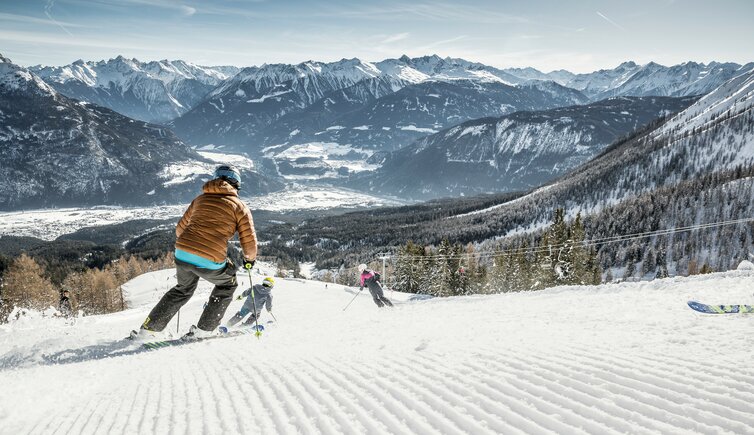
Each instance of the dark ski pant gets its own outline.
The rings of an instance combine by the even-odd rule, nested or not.
[[[378,307],[393,306],[392,302],[387,298],[384,295],[382,287],[379,282],[371,281],[366,283],[375,303]]]
[[[168,291],[161,299],[149,314],[142,327],[154,331],[162,331],[177,312],[192,296],[197,286],[199,279],[202,278],[215,285],[210,297],[198,322],[197,327],[206,331],[214,330],[219,324],[227,308],[231,302],[233,294],[237,286],[235,266],[229,261],[225,268],[214,270],[201,268],[175,259],[177,274],[177,285]]]

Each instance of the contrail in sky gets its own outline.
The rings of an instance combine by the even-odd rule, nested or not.
[[[600,12],[598,11],[596,11],[597,15],[599,16],[617,28],[623,31],[626,31],[626,29]]]
[[[45,6],[44,11],[45,15],[54,23],[64,31],[71,36],[73,36],[73,34],[69,31],[61,24],[56,20],[53,17],[51,13],[52,9],[55,0],[48,0]]]

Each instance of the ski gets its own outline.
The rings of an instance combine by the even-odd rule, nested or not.
[[[688,301],[689,307],[695,311],[707,314],[723,314],[746,313],[754,313],[754,305],[744,305],[740,304],[728,305],[710,305],[694,301]]]
[[[251,334],[255,335],[259,335],[264,328],[260,325],[259,331],[255,327],[247,328],[242,328],[229,330],[224,327],[220,327],[221,334],[208,337],[187,339],[183,337],[167,340],[153,341],[142,343],[141,347],[148,350],[155,350],[167,347],[171,347],[180,346],[197,342],[210,340]]]

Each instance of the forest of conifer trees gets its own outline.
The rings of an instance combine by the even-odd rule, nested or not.
[[[564,209],[556,209],[552,224],[542,233],[538,243],[533,245],[524,239],[503,249],[492,251],[477,250],[473,245],[451,244],[446,238],[435,248],[422,246],[411,242],[399,248],[393,262],[392,276],[388,282],[395,290],[439,296],[447,296],[486,293],[494,293],[542,289],[557,285],[580,285],[599,284],[602,279],[602,270],[598,262],[596,250],[584,247],[585,235],[584,227],[580,214],[570,223],[566,222]]]

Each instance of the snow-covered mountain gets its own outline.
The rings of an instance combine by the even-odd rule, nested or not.
[[[412,58],[404,55],[397,59],[387,59],[375,64],[384,74],[393,75],[396,71],[400,71],[399,77],[415,77],[414,83],[426,80],[469,80],[499,82],[511,85],[519,83],[527,79],[513,75],[499,69],[477,62],[472,62],[459,58],[441,57],[434,55]]]
[[[399,59],[390,59],[373,64],[356,59],[346,59],[333,63],[307,62],[296,65],[268,65],[246,69],[216,89],[194,109],[171,123],[178,135],[193,144],[213,143],[243,148],[312,141],[324,141],[354,144],[367,147],[395,149],[423,135],[462,121],[488,115],[498,115],[524,109],[528,110],[548,108],[585,102],[586,98],[579,92],[551,82],[527,82],[490,67],[461,60],[431,56],[413,59],[404,56]],[[521,86],[511,86],[508,81],[518,82]]]
[[[211,161],[194,152],[165,127],[131,119],[103,107],[71,99],[57,92],[36,75],[4,58],[0,58],[0,165],[0,209],[8,210],[29,207],[98,204],[140,204],[185,201],[197,192],[197,186],[189,173],[175,174],[177,178],[165,179],[173,169],[190,168],[202,163],[212,165]],[[257,174],[260,189],[267,185]],[[249,175],[249,182],[254,185],[254,176]]]
[[[584,74],[574,74],[567,71],[554,71],[550,73],[543,73],[533,68],[505,69],[505,72],[523,79],[554,81],[564,86],[581,91],[593,101],[616,96],[689,96],[706,94],[730,79],[753,68],[754,64],[741,65],[734,63],[726,63],[712,62],[708,64],[692,62],[688,62],[667,67],[653,62],[641,66],[633,62],[625,62],[613,69],[606,69]]]
[[[287,142],[298,143],[309,140],[320,140],[315,133],[328,131],[327,129],[337,124],[337,119],[352,112],[357,111],[379,99],[392,94],[404,86],[404,83],[388,77],[376,77],[362,80],[351,86],[330,93],[316,101],[304,109],[289,113],[267,126],[261,134],[264,143],[270,143],[283,144]]]
[[[145,121],[162,123],[175,118],[188,111],[218,85],[237,73],[239,68],[231,66],[205,67],[178,60],[171,61],[167,60],[144,62],[120,56],[114,59],[96,62],[86,62],[79,60],[69,65],[58,67],[47,67],[37,66],[30,69],[58,91],[68,97],[100,105],[109,108],[127,116]]]
[[[246,68],[214,90],[197,106],[170,124],[178,135],[196,145],[204,144],[233,145],[241,146],[260,143],[260,131],[287,114],[303,110],[332,92],[347,88],[363,80],[380,77],[380,72],[374,65],[355,59],[344,59],[338,62],[326,63],[310,61],[295,65],[277,64]]]
[[[656,130],[617,146],[572,174],[567,180],[574,180],[585,177],[592,179],[599,173],[594,168],[609,169],[599,180],[594,180],[591,200],[582,202],[582,206],[600,207],[608,198],[621,199],[713,174],[741,169],[754,168],[754,133],[750,130],[754,122],[754,69],[728,81],[667,121]]]
[[[622,234],[636,234],[667,228],[683,228],[703,223],[750,219],[754,212],[754,69],[730,80],[659,126],[654,126],[613,144],[595,158],[564,176],[509,203],[503,203],[470,216],[458,216],[453,225],[471,233],[492,233],[497,237],[534,230],[550,220],[555,207],[562,207],[571,218],[581,210],[588,234],[595,239]],[[706,230],[598,246],[600,261],[606,265],[651,273],[664,264],[671,273],[688,273],[692,264],[708,264],[714,270],[726,270],[750,254],[754,235],[749,223]]]
[[[662,97],[621,97],[581,106],[572,106],[543,111],[521,111],[498,118],[484,118],[467,122],[428,136],[389,155],[380,170],[354,181],[357,186],[402,197],[418,199],[475,194],[483,192],[529,189],[557,177],[589,160],[618,138],[629,133],[658,118],[683,110],[695,100],[691,97],[682,98]]]
[[[656,95],[671,96],[703,95],[711,91],[732,78],[744,72],[754,68],[754,63],[742,66],[735,63],[723,63],[713,62],[706,65],[702,63],[689,62],[669,67],[650,62],[639,69],[619,86],[609,89],[598,94],[593,98],[605,98],[609,96],[627,95],[638,96],[652,96]]]
[[[693,96],[709,92],[745,68],[733,63],[711,63],[707,65],[690,62],[670,67],[655,64],[639,65],[633,62],[625,62],[617,67],[586,74],[575,74],[562,70],[544,73],[533,68],[501,69],[461,59],[433,55],[415,58],[405,56],[373,63],[355,59],[326,63],[310,61],[295,65],[279,64],[248,68],[210,93],[207,99],[171,124],[178,135],[194,145],[212,144],[229,146],[246,150],[281,144],[300,144],[308,142],[331,142],[388,150],[404,146],[419,137],[464,121],[484,116],[498,116],[518,110],[537,110],[585,103],[615,96]]]
[[[513,86],[495,81],[475,81],[463,79],[449,81],[431,80],[405,86],[397,91],[369,101],[356,109],[328,96],[325,100],[335,106],[339,105],[351,110],[341,110],[342,116],[329,118],[329,124],[316,125],[317,129],[300,128],[294,137],[289,136],[291,123],[282,130],[276,122],[267,129],[271,134],[264,139],[269,143],[295,143],[320,141],[350,144],[375,150],[390,151],[406,146],[419,138],[464,121],[485,116],[506,114],[521,110],[537,110],[585,102],[586,98],[581,93],[550,82]],[[273,135],[276,130],[285,134]]]
[[[642,67],[631,61],[621,63],[621,64],[613,69],[604,69],[593,72],[584,74],[577,74],[570,77],[564,77],[559,80],[554,77],[548,76],[549,79],[557,81],[563,85],[579,90],[591,98],[597,98],[596,96],[616,88],[620,86],[635,74]]]
[[[580,213],[585,232],[603,270],[609,271],[602,278],[645,279],[656,276],[693,274],[703,270],[725,271],[754,254],[754,229],[750,221],[754,213],[754,69],[728,81],[678,114],[655,121],[612,143],[591,160],[536,189],[525,192],[432,201],[423,206],[431,210],[428,215],[417,214],[418,206],[309,222],[293,229],[284,226],[275,231],[305,252],[309,247],[331,251],[321,256],[324,263],[356,252],[366,255],[389,250],[409,240],[423,244],[439,244],[441,240],[474,244],[480,251],[495,252],[540,246],[545,242],[541,231],[551,223],[556,209],[563,208],[568,221]],[[378,178],[361,175],[353,181],[364,181],[361,190],[395,183],[412,194],[438,179],[440,187],[451,191],[459,185],[478,183],[495,165],[507,169],[495,160],[495,133],[512,140],[499,144],[504,156],[520,144],[565,131],[562,115],[529,127],[511,122],[498,125],[497,119],[474,121],[429,137],[442,144],[442,136],[448,134],[462,146],[459,151],[451,147],[434,149],[429,142],[407,170]],[[377,174],[414,158],[398,151],[394,161],[386,162]],[[508,171],[509,178],[515,178],[518,167],[528,169],[526,162]],[[525,260],[536,267],[537,256],[531,254]],[[386,233],[385,228],[392,225],[397,230]],[[599,119],[591,121],[597,132]],[[653,231],[667,232],[650,237]],[[622,111],[611,115],[619,119]],[[470,161],[469,155],[482,161]]]
[[[506,68],[502,70],[504,72],[519,79],[530,80],[542,80],[546,81],[551,80],[561,84],[564,84],[573,79],[577,75],[569,71],[561,70],[553,71],[549,73],[545,73],[529,66],[525,68]]]
[[[210,144],[225,145],[246,150],[288,142],[289,135],[297,130],[301,135],[291,143],[315,140],[312,136],[330,127],[343,126],[332,138],[318,137],[316,140],[351,141],[361,146],[396,148],[424,133],[447,127],[450,122],[504,114],[526,105],[505,101],[495,110],[485,113],[460,113],[446,122],[417,124],[420,120],[407,119],[403,124],[380,125],[380,131],[347,130],[379,123],[381,115],[377,113],[359,120],[354,118],[380,109],[367,107],[377,98],[385,97],[405,87],[434,82],[452,83],[471,82],[481,87],[508,86],[550,94],[552,100],[546,104],[523,109],[540,109],[586,103],[585,96],[592,101],[614,96],[684,96],[705,94],[733,76],[742,67],[733,63],[698,64],[693,62],[667,67],[651,63],[643,66],[627,61],[614,69],[602,70],[587,74],[574,74],[563,70],[543,73],[533,68],[498,69],[481,63],[434,55],[412,58],[405,56],[372,63],[354,58],[329,63],[309,61],[298,64],[272,64],[246,68],[239,75],[236,67],[203,67],[180,61],[141,62],[123,57],[97,62],[78,61],[63,67],[32,67],[33,71],[64,95],[104,106],[136,119],[169,124],[182,139],[195,146]],[[337,101],[349,96],[336,92],[353,87],[368,89],[369,98],[363,91],[347,91],[361,94],[343,104]],[[335,123],[336,117],[360,110],[361,115],[352,116],[351,122]],[[418,101],[416,105],[420,111],[427,102]],[[465,108],[459,107],[455,112],[464,112]],[[406,135],[400,131],[414,131]],[[439,112],[435,117],[444,119]]]

